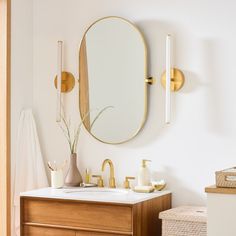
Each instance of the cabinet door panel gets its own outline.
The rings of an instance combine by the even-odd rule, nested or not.
[[[24,208],[23,223],[33,223],[37,222],[37,223],[53,225],[58,225],[66,227],[72,227],[94,229],[111,231],[115,231],[132,232],[132,209],[130,206],[122,205],[91,203],[76,202],[66,201],[53,201],[34,199],[25,199],[23,205]]]
[[[58,229],[42,227],[30,226],[24,226],[23,233],[23,235],[21,236],[76,236],[76,232],[71,230]]]

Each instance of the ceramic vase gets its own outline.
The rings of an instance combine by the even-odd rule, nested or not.
[[[65,178],[65,186],[75,187],[78,186],[83,182],[82,177],[78,169],[77,164],[77,155],[76,153],[72,153],[70,157],[70,162],[68,171]]]

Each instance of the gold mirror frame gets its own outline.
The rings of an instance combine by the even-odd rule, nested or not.
[[[126,140],[119,142],[107,142],[103,140],[100,139],[90,132],[86,125],[86,120],[83,121],[83,124],[88,133],[97,140],[103,143],[108,144],[113,144],[113,145],[125,143],[136,137],[141,130],[142,130],[147,119],[147,108],[148,102],[147,85],[151,83],[148,79],[147,70],[147,45],[144,36],[137,26],[135,24],[128,20],[124,18],[116,16],[107,16],[109,17],[104,17],[97,20],[90,25],[85,32],[80,43],[79,52],[79,104],[79,108],[81,120],[83,120],[83,114],[84,114],[88,113],[88,112],[87,108],[85,108],[86,112],[84,113],[84,107],[81,106],[81,102],[85,97],[86,99],[86,95],[83,91],[87,89],[82,89],[81,82],[82,75],[86,75],[88,74],[87,70],[82,69],[80,68],[84,66],[84,63],[81,67],[81,61],[82,61],[81,57],[81,53],[84,49],[82,48],[85,41],[86,40],[84,40],[88,31],[97,23],[105,19],[114,18],[122,20],[131,25],[140,35],[143,42],[145,58],[143,59],[145,60],[144,65],[144,79],[143,77],[144,83],[144,111],[143,120],[140,126],[134,134],[134,135],[129,138]],[[86,102],[84,106],[89,107],[89,102]],[[87,118],[89,118],[89,115],[87,115]]]

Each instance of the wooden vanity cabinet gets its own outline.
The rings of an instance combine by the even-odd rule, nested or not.
[[[44,236],[76,236],[76,232],[72,230],[61,229],[53,228],[42,227],[34,226],[24,226],[24,229],[22,233],[24,235]]]
[[[53,199],[30,197],[21,197],[21,236],[105,236],[157,236],[161,236],[161,222],[158,218],[159,212],[169,209],[171,206],[171,193],[135,204],[106,203],[104,202],[90,202],[73,200]]]

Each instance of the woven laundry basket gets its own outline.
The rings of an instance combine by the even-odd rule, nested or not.
[[[207,234],[207,214],[206,207],[185,206],[181,206],[181,207],[174,208],[166,211],[164,211],[159,214],[159,218],[162,219],[162,236],[206,236]]]

